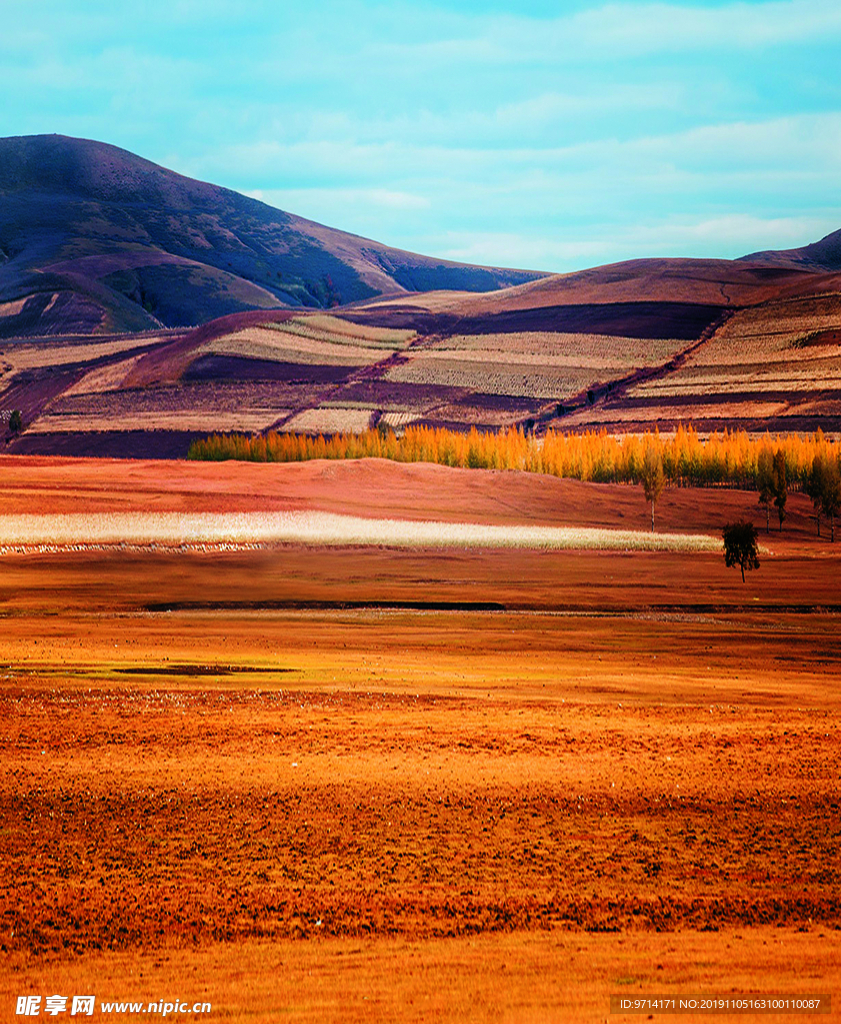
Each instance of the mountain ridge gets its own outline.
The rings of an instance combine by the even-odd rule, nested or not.
[[[229,189],[186,177],[110,144],[55,135],[0,138],[0,306],[31,296],[32,305],[0,320],[0,336],[144,329],[188,326],[247,309],[292,307],[327,308],[381,295],[444,288],[469,291],[499,288],[541,277],[539,272],[473,266],[410,253],[282,211]]]
[[[740,258],[744,261],[772,266],[788,266],[828,272],[841,272],[841,229],[830,233],[819,240],[801,247],[787,250],[770,250],[757,252]]]
[[[18,409],[24,433],[5,432],[7,452],[182,457],[193,439],[218,431],[331,433],[417,424],[460,430],[506,428],[638,432],[692,422],[701,432],[730,428],[837,432],[841,420],[841,231],[799,249],[758,252],[739,260],[644,258],[555,275],[445,263],[320,225],[217,186],[189,179],[106,144],[44,136],[0,140],[0,424]]]

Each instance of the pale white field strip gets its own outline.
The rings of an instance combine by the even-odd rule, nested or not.
[[[540,398],[556,398],[577,392],[593,382],[593,373],[583,368],[548,367],[542,370],[535,364],[468,363],[459,359],[429,359],[417,357],[399,365],[390,367],[383,376],[388,381],[426,385],[439,385],[475,389],[480,386],[483,393],[507,395],[523,395]]]
[[[410,411],[402,410],[400,411],[385,411],[381,417],[380,422],[393,428],[405,426],[417,419],[422,415],[422,411],[418,410]]]
[[[357,433],[368,430],[374,410],[370,408],[329,407],[331,408],[312,408],[304,410],[293,417],[282,428],[288,432],[337,433]]]
[[[663,534],[639,531],[573,527],[517,526],[365,518],[322,512],[295,511],[289,512],[216,514],[208,513],[76,513],[49,515],[0,515],[0,554],[22,549],[75,549],[105,546],[151,547],[242,546],[284,544],[442,548],[517,548],[703,552],[721,550],[722,540],[709,535]]]
[[[259,431],[267,429],[279,418],[289,415],[292,410],[287,407],[269,408],[211,409],[161,409],[157,411],[129,410],[122,414],[92,409],[75,413],[46,413],[27,427],[27,432],[31,434],[60,433],[94,433],[106,431],[153,430],[172,430],[212,432]]]
[[[428,354],[446,351],[457,351],[461,354],[473,350],[489,350],[497,353],[531,355],[552,360],[556,358],[567,360],[557,365],[602,366],[616,369],[635,366],[657,365],[666,361],[677,352],[686,347],[686,341],[642,339],[591,334],[551,332],[518,332],[514,333],[451,336],[435,344],[434,349],[424,351]]]
[[[364,365],[382,360],[385,352],[381,347],[361,345],[325,336],[314,337],[310,334],[303,334],[280,329],[286,325],[280,324],[277,330],[266,328],[250,328],[207,342],[196,351],[201,354],[232,355],[250,356],[305,364],[324,363],[343,365]],[[392,351],[395,346],[388,346],[388,352]]]

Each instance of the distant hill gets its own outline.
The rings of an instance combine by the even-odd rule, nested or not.
[[[485,292],[539,278],[539,273],[458,264],[406,252],[300,218],[224,188],[187,178],[111,145],[56,135],[0,138],[0,337],[103,333],[196,325],[238,311],[290,307],[328,308],[381,295],[438,289]]]
[[[799,248],[788,250],[775,250],[759,252],[743,257],[743,260],[758,264],[795,267],[815,271],[841,272],[841,230],[836,230],[818,241]]]
[[[111,146],[53,136],[0,140],[0,441],[8,452],[183,457],[192,439],[217,431],[335,433],[377,426],[400,431],[410,424],[494,430],[516,424],[529,431],[605,429],[620,434],[692,423],[702,432],[731,428],[841,432],[841,231],[799,249],[757,253],[739,260],[639,259],[556,276],[459,265],[402,252],[284,213],[228,190],[188,179]],[[25,429],[14,434],[8,419],[18,409]]]
[[[631,260],[566,274],[548,275],[524,284],[484,294],[437,294],[378,297],[347,313],[357,321],[385,326],[412,328],[424,333],[511,334],[520,331],[590,332],[618,337],[672,338],[695,339],[722,318],[736,310],[775,301],[841,291],[841,273],[782,259],[776,262],[769,253],[766,261],[671,258],[655,258]]]

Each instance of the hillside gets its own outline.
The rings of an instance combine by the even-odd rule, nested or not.
[[[384,294],[447,288],[478,292],[524,282],[540,275],[534,273],[464,265],[408,253],[283,212],[227,189],[187,178],[108,144],[52,135],[0,139],[0,337],[87,334],[188,326],[242,310],[287,307],[327,308]]]
[[[50,136],[0,141],[0,340],[0,421],[19,409],[26,429],[19,438],[6,433],[6,451],[131,456],[184,456],[191,440],[216,431],[356,432],[377,424],[397,430],[410,423],[491,430],[517,423],[526,429],[636,431],[692,423],[702,432],[736,426],[750,430],[841,431],[841,231],[800,249],[763,252],[738,260],[646,259],[545,276],[436,262],[313,224],[220,188],[182,177],[113,147]]]
[[[658,284],[650,277],[635,302],[629,281],[615,283],[617,301],[591,301],[603,297],[588,274],[581,290],[571,289],[569,279],[512,289],[484,297],[441,292],[332,311],[259,310],[230,315],[194,329],[98,339],[18,340],[0,346],[0,408],[22,410],[26,431],[8,442],[9,451],[126,456],[184,456],[191,440],[218,431],[264,432],[271,429],[313,433],[363,430],[377,423],[398,430],[411,423],[491,430],[517,423],[528,429],[636,431],[691,423],[702,432],[732,427],[753,431],[841,431],[841,296],[834,277],[800,274],[798,295],[787,272],[774,280],[726,282],[730,304],[710,302],[712,281],[695,277]]]
[[[755,253],[742,258],[747,261],[777,267],[791,267],[813,271],[841,272],[841,230],[833,232],[816,242],[802,247],[789,250],[774,250]]]

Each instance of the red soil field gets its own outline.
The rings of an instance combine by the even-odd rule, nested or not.
[[[152,999],[176,986],[184,997],[213,999],[214,1015],[233,1020],[605,1020],[611,993],[838,993],[841,910],[838,891],[841,638],[837,593],[839,545],[817,540],[803,496],[790,496],[791,516],[745,584],[714,555],[302,548],[184,554],[107,551],[2,557],[2,806],[0,943],[5,959],[0,1006],[28,992],[96,991],[101,998]],[[603,487],[531,476],[369,462],[275,466],[113,462],[4,458],[0,511],[328,509],[411,518],[645,527],[650,515],[639,488]],[[714,532],[737,513],[758,515],[754,495],[735,491],[672,491],[658,504],[658,528]]]
[[[629,529],[650,529],[650,510],[638,486],[587,483],[527,473],[457,469],[422,463],[404,464],[375,459],[277,464],[230,462],[216,463],[33,456],[0,457],[4,486],[0,491],[0,514],[102,511],[238,511],[319,510],[367,516],[503,524],[577,525]],[[765,518],[755,493],[726,488],[707,489],[669,488],[657,504],[656,527],[665,532],[719,532],[727,519],[753,517],[765,533]],[[772,543],[787,551],[793,541],[809,541],[811,553],[827,550],[817,539],[810,501],[802,494],[790,493],[784,532],[772,521]]]

